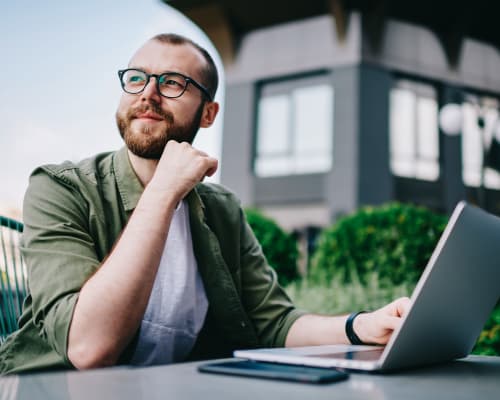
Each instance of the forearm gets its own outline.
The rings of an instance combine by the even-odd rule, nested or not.
[[[348,344],[349,342],[345,332],[345,323],[348,316],[326,316],[311,314],[306,314],[296,320],[289,330],[286,340],[285,346],[290,347],[309,346],[331,344]]]
[[[346,323],[348,316],[324,316],[308,314],[297,319],[290,329],[287,336],[285,346],[290,347],[331,344],[349,344],[349,340],[346,333]],[[387,344],[394,330],[398,328],[402,321],[402,317],[407,314],[411,303],[410,298],[402,297],[372,312],[359,313],[352,322],[352,327],[353,331],[362,343],[383,345]]]
[[[68,347],[68,358],[78,368],[113,365],[136,332],[139,326],[148,302],[164,247],[170,223],[177,201],[173,196],[163,197],[146,188],[136,208],[115,247],[96,273],[82,287],[75,308],[69,332]]]

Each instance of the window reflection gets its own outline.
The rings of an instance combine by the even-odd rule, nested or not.
[[[257,129],[257,152],[255,162],[255,171],[258,176],[263,177],[325,172],[330,170],[332,166],[333,134],[333,110],[334,92],[332,87],[326,81],[325,77],[313,77],[266,84],[262,89],[258,106]]]
[[[467,101],[462,104],[462,175],[465,186],[477,187],[481,186],[481,169],[483,165],[483,149],[488,149],[494,136],[499,117],[498,108],[499,105],[497,100],[492,98],[483,98],[479,99],[469,94]],[[500,189],[500,174],[496,171],[485,167],[484,172],[484,187],[495,189]],[[484,121],[484,127],[480,128],[479,119],[481,116]],[[478,106],[481,99],[482,107]]]
[[[392,172],[398,176],[413,178],[430,181],[436,181],[439,177],[439,142],[438,119],[438,107],[436,99],[436,92],[433,86],[404,80],[397,83],[390,93],[390,151],[391,159],[390,163]]]

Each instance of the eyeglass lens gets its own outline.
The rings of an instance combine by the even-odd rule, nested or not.
[[[179,97],[184,91],[187,84],[185,78],[180,75],[173,73],[164,73],[157,77],[157,85],[161,94],[166,97]],[[144,72],[140,70],[129,69],[124,72],[121,77],[123,87],[126,92],[133,94],[139,93],[144,89],[148,82],[148,75]]]

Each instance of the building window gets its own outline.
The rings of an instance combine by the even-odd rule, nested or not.
[[[429,85],[411,81],[401,80],[392,89],[390,93],[390,164],[393,175],[429,181],[436,181],[439,177],[439,141],[438,118],[438,107],[435,89]]]
[[[327,75],[322,75],[278,82],[268,83],[262,86],[259,99],[257,113],[256,154],[254,169],[257,176],[266,177],[328,172],[332,166],[333,136],[334,92]]]
[[[500,141],[499,122],[499,114],[498,110],[500,105],[497,99],[484,97],[480,98],[472,95],[467,95],[466,100],[462,105],[462,175],[465,186],[476,187],[482,186],[493,189],[500,189],[500,174],[495,170],[483,166],[483,149],[489,149],[493,139]]]

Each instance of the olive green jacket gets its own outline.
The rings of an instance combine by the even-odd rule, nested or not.
[[[81,288],[89,277],[97,270],[124,228],[142,193],[143,189],[130,164],[126,147],[116,152],[102,154],[75,164],[68,162],[58,165],[42,166],[33,172],[25,198],[23,217],[25,225],[22,250],[28,269],[30,295],[25,300],[23,313],[20,319],[20,329],[10,336],[0,349],[0,373],[7,373],[46,369],[64,369],[73,368],[67,356],[68,332],[74,308]],[[283,346],[289,328],[302,313],[296,309],[277,282],[275,271],[268,266],[260,246],[246,221],[238,201],[234,195],[219,185],[200,184],[187,196],[194,251],[209,302],[207,318],[190,357],[196,359],[230,356],[233,349],[242,348]],[[126,363],[134,347],[133,341],[124,352],[120,362]]]

